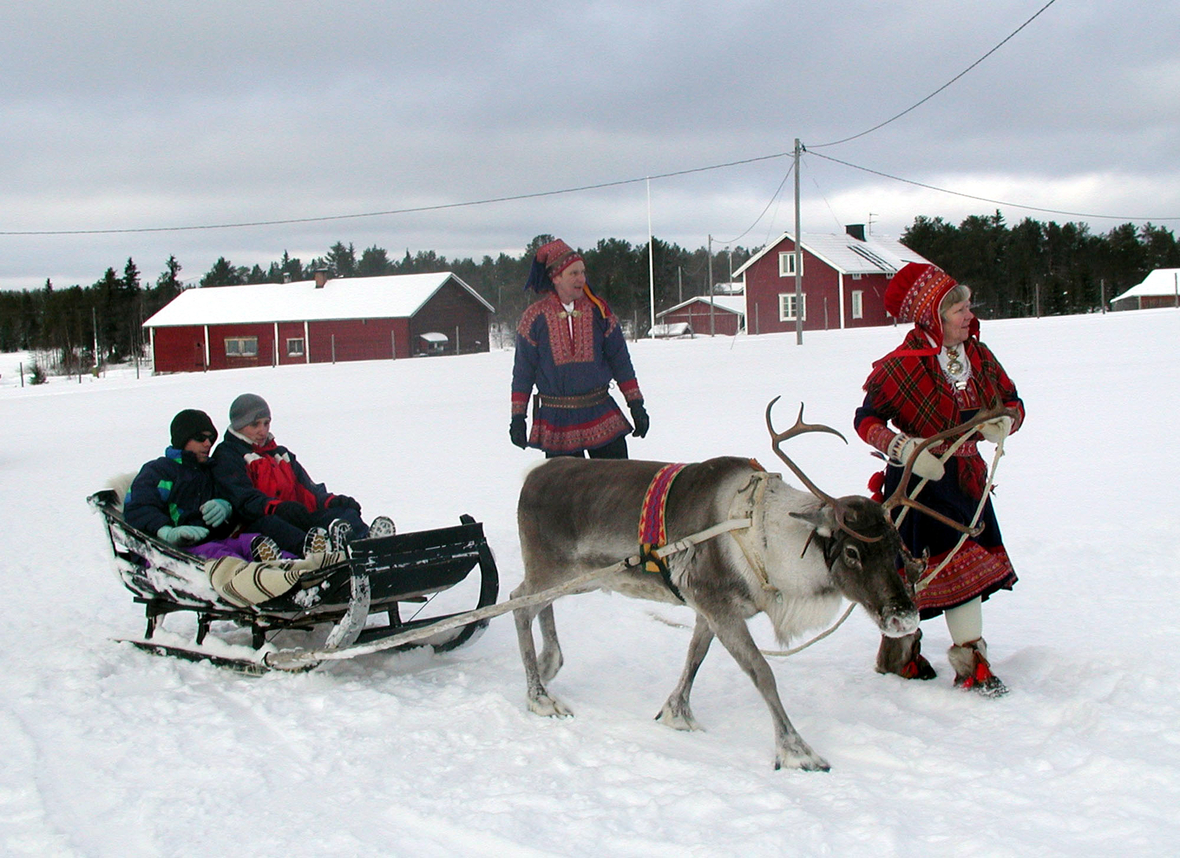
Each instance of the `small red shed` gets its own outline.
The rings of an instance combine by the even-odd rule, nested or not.
[[[288,283],[196,288],[184,291],[144,323],[150,334],[155,373],[244,367],[411,357],[425,352],[423,334],[435,342],[442,333],[442,346],[429,352],[452,354],[489,351],[490,318],[495,309],[467,284],[450,272],[358,278],[330,279],[319,273],[315,280]]]
[[[1165,307],[1180,307],[1180,268],[1162,268],[1151,271],[1143,281],[1110,301],[1111,309],[1116,311]]]
[[[661,325],[668,326],[686,323],[693,334],[706,336],[712,334],[731,336],[743,330],[745,318],[745,298],[741,295],[697,296],[674,306],[656,315]]]

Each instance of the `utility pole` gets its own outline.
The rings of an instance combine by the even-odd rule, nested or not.
[[[649,241],[649,291],[650,313],[650,324],[649,331],[654,330],[655,324],[654,279],[654,243],[652,235],[651,205],[650,188],[650,177],[647,180],[647,197],[648,219]],[[636,331],[636,340],[638,337],[638,331]]]
[[[800,187],[800,158],[802,147],[799,139],[795,137],[794,156],[795,227],[795,324],[797,345],[802,345],[803,341],[802,268]]]
[[[709,311],[710,315],[710,336],[715,336],[715,319],[713,301],[714,292],[712,266],[712,253],[711,249],[712,239],[711,233],[707,238],[707,261],[708,291],[710,307]]]

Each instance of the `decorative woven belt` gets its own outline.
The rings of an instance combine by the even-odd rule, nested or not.
[[[574,396],[550,396],[536,393],[536,403],[543,407],[563,409],[575,409],[588,407],[601,404],[609,399],[608,386],[603,386],[585,394]]]
[[[977,441],[966,441],[952,454],[956,457],[971,457],[978,454]],[[929,448],[929,452],[937,456],[942,457],[953,442],[944,441]]]

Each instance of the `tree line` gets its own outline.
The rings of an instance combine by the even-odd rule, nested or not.
[[[1102,234],[1091,233],[1086,223],[1042,223],[1028,218],[1009,228],[999,210],[992,215],[970,216],[956,226],[939,217],[918,216],[902,235],[901,242],[973,287],[977,309],[987,319],[1092,312],[1157,268],[1180,267],[1180,249],[1171,230],[1149,224],[1137,228],[1129,222]],[[58,289],[49,280],[41,290],[0,292],[0,351],[34,350],[49,356],[56,370],[71,372],[103,362],[120,362],[144,351],[142,322],[182,292],[181,265],[173,255],[153,282],[145,285],[135,261],[129,257],[120,274],[110,267],[95,284]],[[533,297],[523,291],[535,250],[553,237],[539,234],[516,256],[449,259],[428,250],[395,258],[376,244],[357,253],[354,246],[338,241],[322,256],[305,263],[287,253],[267,266],[236,266],[223,256],[199,280],[201,287],[310,280],[317,270],[328,270],[334,278],[452,271],[496,308],[495,323],[511,327]],[[623,320],[632,320],[641,334],[649,316],[649,246],[609,237],[583,250],[592,287]],[[692,251],[655,238],[651,241],[655,306],[659,311],[710,290],[710,284],[723,282],[758,249],[735,247],[711,253],[704,246]]]
[[[1100,310],[1122,292],[1140,283],[1154,269],[1180,267],[1180,247],[1171,231],[1148,223],[1139,228],[1128,222],[1102,234],[1091,233],[1086,223],[1042,223],[1028,217],[1010,228],[999,211],[991,215],[968,217],[957,226],[938,218],[917,217],[900,238],[905,245],[946,270],[954,279],[972,286],[974,309],[985,319],[1084,313]]]

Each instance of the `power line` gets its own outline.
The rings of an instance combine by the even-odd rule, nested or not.
[[[766,205],[763,210],[747,229],[733,239],[725,240],[719,240],[718,243],[726,245],[730,244],[734,244],[754,229],[754,228],[765,215],[771,206],[779,196],[787,180],[791,175],[794,169],[794,163],[789,167],[782,181]]]
[[[1180,220],[1180,216],[1152,218],[1146,217],[1121,216],[1068,211],[993,199],[952,190],[896,176],[874,169],[858,165],[819,153],[808,150],[808,154],[854,169],[899,182],[939,192],[1008,207],[1053,214],[1084,218],[1152,222]]]
[[[630,179],[606,182],[556,190],[483,199],[479,200],[351,214],[229,223],[163,227],[45,230],[18,231],[0,230],[2,236],[105,235],[110,234],[155,233],[227,229],[326,222],[446,210],[547,197],[640,183],[654,178],[658,179],[675,177],[710,171],[791,156],[793,152],[779,153]]]
[[[884,121],[860,133],[834,141],[809,147],[813,149],[833,146],[848,142],[867,135],[895,121],[930,100],[953,84],[993,54],[1051,6],[1057,0],[1050,0],[1045,5],[999,43],[957,75],[937,89],[907,109]]]

